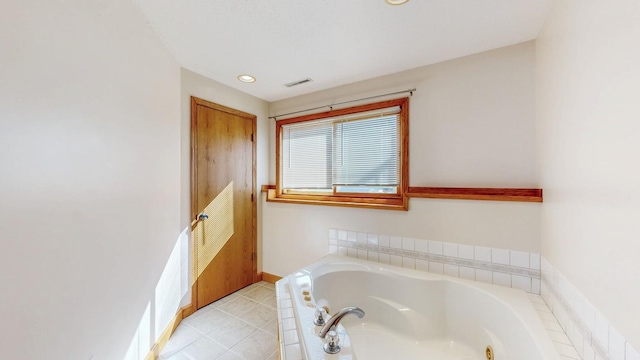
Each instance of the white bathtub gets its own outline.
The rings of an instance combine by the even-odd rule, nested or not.
[[[463,360],[484,360],[487,346],[492,347],[495,360],[560,360],[558,355],[527,295],[522,291],[360,260],[330,255],[284,279],[289,285],[303,360],[325,359],[395,360],[412,359]],[[343,319],[338,329],[342,350],[338,355],[327,355],[322,348],[324,341],[317,336],[319,328],[312,323],[316,305],[327,305],[332,314],[347,306],[358,306],[367,313],[363,319],[350,315]]]

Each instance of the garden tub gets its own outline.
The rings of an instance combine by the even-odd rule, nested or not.
[[[300,358],[309,360],[326,359],[394,360],[409,359],[466,360],[560,360],[558,355],[527,294],[523,291],[361,260],[330,255],[282,279],[288,284],[300,347]],[[324,353],[323,346],[326,341],[317,336],[321,327],[314,325],[313,321],[316,308],[325,307],[331,315],[348,306],[355,306],[364,310],[365,316],[361,319],[356,316],[345,316],[337,328],[341,351],[334,355]]]

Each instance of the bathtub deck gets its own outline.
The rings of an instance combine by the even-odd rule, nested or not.
[[[547,305],[540,295],[528,294],[552,341],[562,360],[579,360],[581,359],[568,337]]]
[[[287,280],[284,278],[276,283],[276,290],[278,310],[278,327],[280,352],[282,360],[302,360],[302,355],[301,346],[297,335],[296,324],[293,313],[292,303]],[[562,360],[580,360],[579,356],[566,334],[549,308],[540,295],[528,294],[533,304],[559,355]],[[465,359],[465,357],[437,357],[441,359]],[[370,359],[366,355],[364,359]],[[447,346],[444,342],[442,345]],[[463,351],[460,355],[464,355]]]

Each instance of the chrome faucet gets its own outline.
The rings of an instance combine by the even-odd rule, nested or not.
[[[342,320],[343,317],[350,314],[354,314],[361,318],[365,317],[365,313],[361,308],[350,306],[352,307],[345,307],[335,314],[328,319],[321,329],[319,333],[319,337],[324,339],[329,331],[337,327],[338,323]]]

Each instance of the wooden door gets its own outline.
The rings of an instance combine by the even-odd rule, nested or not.
[[[193,298],[196,309],[200,308],[254,282],[257,276],[255,255],[256,243],[256,208],[254,200],[255,188],[255,144],[253,140],[256,123],[256,116],[245,113],[200,99],[192,97],[192,220],[192,236],[194,247],[194,275]]]

